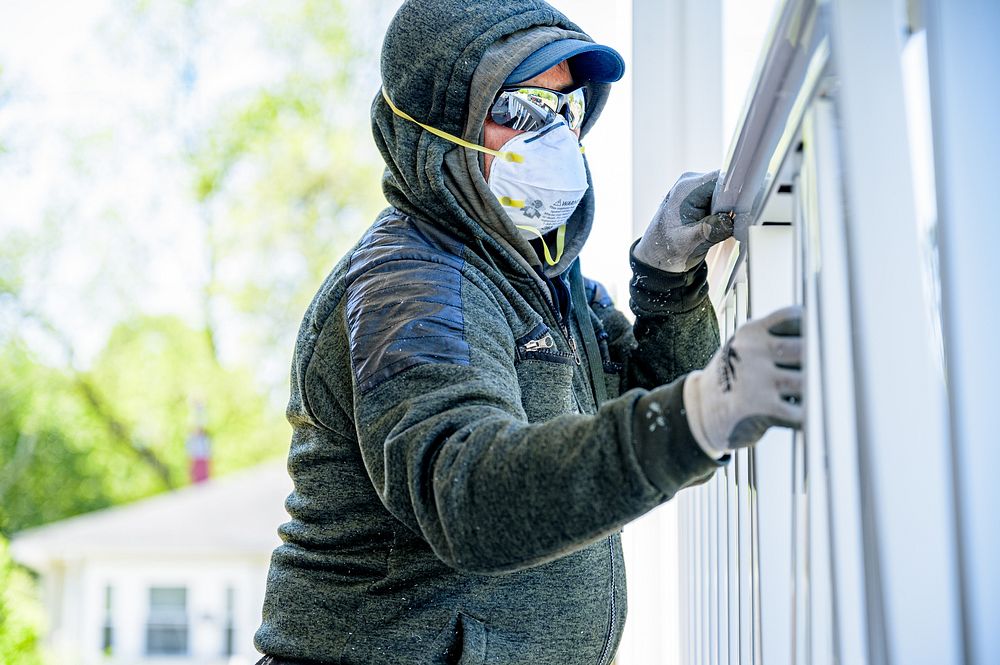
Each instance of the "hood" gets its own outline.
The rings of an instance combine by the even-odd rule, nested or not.
[[[381,55],[382,84],[389,97],[398,108],[420,122],[479,145],[483,144],[483,124],[493,99],[509,74],[531,53],[550,42],[568,38],[593,40],[562,14],[541,0],[495,1],[409,0],[399,9],[386,34]],[[374,138],[387,165],[383,178],[383,191],[389,203],[404,212],[442,227],[465,242],[482,242],[500,256],[528,269],[543,267],[534,250],[522,237],[486,185],[481,155],[433,134],[394,113],[378,91],[371,112]],[[560,274],[574,262],[588,235],[593,221],[594,197],[592,184],[567,224],[565,252],[556,266],[543,266],[548,275]],[[585,137],[606,102],[610,84],[588,84],[588,112],[580,134]]]

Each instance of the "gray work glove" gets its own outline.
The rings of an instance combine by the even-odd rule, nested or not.
[[[712,198],[719,172],[708,173],[684,173],[673,186],[661,204],[649,226],[634,250],[635,257],[646,264],[669,272],[683,272],[692,268],[704,259],[709,249],[715,244],[732,236],[734,215],[728,211],[711,215]]]
[[[740,327],[728,342],[711,359],[705,369],[688,375],[683,388],[683,399],[689,425],[695,439],[709,455],[718,458],[727,451],[755,444],[769,427],[776,425],[799,428],[802,421],[802,340],[800,334],[801,308],[796,306],[779,310],[762,319],[751,321]]]

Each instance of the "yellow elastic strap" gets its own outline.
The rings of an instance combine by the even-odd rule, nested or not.
[[[503,152],[490,149],[464,140],[434,127],[419,122],[394,105],[383,86],[382,91],[382,95],[392,111],[398,116],[414,123],[431,133],[463,147],[491,155],[497,158],[516,163],[523,163],[524,159],[520,154],[507,151]]]
[[[536,228],[529,226],[516,225],[517,228],[526,230],[537,235],[541,241],[546,262],[551,266],[555,266],[563,255],[565,242],[566,225],[564,224],[557,229],[556,244],[556,256],[554,260],[551,255],[542,233]]]
[[[526,204],[524,200],[517,199],[513,199],[507,196],[503,196],[498,199],[500,203],[504,206],[517,208],[519,209],[524,208]]]

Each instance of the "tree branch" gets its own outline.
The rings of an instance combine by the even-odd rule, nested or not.
[[[75,352],[68,338],[42,315],[26,307],[16,294],[12,294],[23,317],[34,321],[54,338],[65,352],[73,386],[90,407],[93,413],[108,431],[113,441],[136,456],[153,471],[166,489],[174,489],[176,485],[171,474],[170,468],[152,449],[138,441],[127,424],[122,421],[116,416],[112,407],[89,378],[75,366]]]
[[[175,485],[172,478],[169,466],[159,458],[153,450],[141,443],[137,442],[131,434],[128,427],[113,414],[110,407],[100,394],[96,387],[81,373],[74,371],[73,381],[76,388],[81,395],[91,407],[94,413],[104,424],[114,440],[136,455],[156,474],[167,489],[173,489]]]

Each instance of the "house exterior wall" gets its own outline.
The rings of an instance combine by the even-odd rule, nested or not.
[[[45,592],[43,596],[50,619],[49,645],[54,661],[72,665],[250,665],[260,657],[252,646],[252,636],[259,624],[268,562],[266,555],[220,556],[213,557],[109,557],[75,561],[43,573]],[[186,610],[188,630],[188,653],[184,656],[148,655],[146,641],[147,621],[149,617],[150,590],[154,587],[181,587],[187,589]],[[233,588],[233,655],[225,655],[225,627],[227,611],[227,588]],[[110,653],[104,654],[105,592],[108,587],[112,588],[111,623],[113,631]]]

